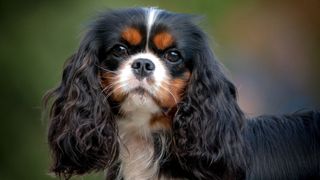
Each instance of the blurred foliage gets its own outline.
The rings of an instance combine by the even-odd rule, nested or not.
[[[59,0],[36,0],[22,1],[13,0],[0,3],[0,16],[1,20],[0,37],[0,79],[1,84],[0,93],[1,97],[0,106],[1,117],[0,136],[0,180],[30,179],[35,180],[54,179],[47,173],[50,162],[46,139],[47,122],[41,118],[42,112],[41,98],[47,90],[53,88],[59,82],[64,61],[76,50],[87,22],[98,13],[107,9],[143,6],[154,6],[178,12],[197,14],[207,16],[202,23],[202,27],[211,34],[216,34],[213,30],[217,25],[222,23],[229,9],[245,4],[249,7],[254,7],[256,1],[218,0],[190,0],[186,1],[176,0],[151,0],[147,1],[129,0],[122,1],[100,0],[71,0],[67,1]],[[82,179],[103,179],[101,174],[87,176]]]

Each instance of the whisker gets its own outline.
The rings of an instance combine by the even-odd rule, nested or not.
[[[117,80],[120,78],[117,76],[110,76],[106,79]]]
[[[106,98],[109,98],[112,94],[113,92],[127,85],[124,84],[122,85],[121,85],[117,87],[111,91],[106,95]]]
[[[105,68],[96,64],[94,65],[96,66],[100,69],[104,71],[116,74],[118,74],[118,72],[117,71],[113,71]]]
[[[106,96],[109,97],[109,94],[113,92],[114,90],[119,88],[119,85],[118,87],[119,84],[115,84],[117,83],[114,84],[108,88],[108,90]],[[112,88],[116,87],[115,89],[111,90]],[[121,86],[120,85],[120,87],[121,87]]]
[[[170,83],[166,81],[162,81],[162,83],[167,84],[165,85],[177,87],[177,85],[173,83],[173,84]]]
[[[117,82],[113,83],[112,83],[107,86],[103,88],[101,92],[107,91],[110,90],[110,89],[118,84]]]
[[[163,89],[169,93],[173,98],[176,104],[178,103],[177,99],[176,98],[170,90],[165,88],[166,87],[164,87],[160,85],[159,87]]]
[[[127,80],[120,80],[122,81],[118,80],[114,82],[109,84],[108,86],[104,87],[105,88],[101,91],[103,92],[107,90],[111,90],[109,89],[117,85],[122,84],[125,82],[127,82],[131,80],[131,79]]]
[[[180,88],[181,87],[175,84],[168,83],[167,81],[163,81],[161,82],[169,86],[174,87]],[[182,96],[184,93],[185,92],[181,92],[180,95]]]

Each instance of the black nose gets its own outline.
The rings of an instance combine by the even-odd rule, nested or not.
[[[145,77],[150,76],[153,72],[155,68],[155,66],[153,62],[147,59],[138,59],[133,62],[132,66],[131,66],[134,73],[138,79],[143,79]]]

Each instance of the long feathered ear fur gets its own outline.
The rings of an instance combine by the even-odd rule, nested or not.
[[[95,170],[99,170],[104,169],[112,163],[117,155],[118,151],[117,136],[116,138],[117,131],[109,103],[106,98],[102,93],[98,69],[96,65],[99,63],[97,45],[94,40],[93,33],[89,32],[83,40],[77,53],[73,55],[64,68],[61,84],[54,90],[46,95],[45,100],[46,102],[53,100],[50,111],[50,121],[48,135],[48,140],[53,157],[54,162],[51,170],[58,175],[63,176],[68,179],[75,174],[81,174]]]
[[[198,49],[194,54],[192,75],[184,97],[179,106],[173,121],[173,126],[175,149],[177,155],[183,163],[181,164],[187,164],[187,168],[194,173],[196,177],[202,177],[206,179],[213,179],[217,177],[232,173],[237,173],[239,167],[243,165],[243,157],[241,132],[244,116],[237,103],[235,86],[230,82],[224,74],[220,65],[215,59],[204,34],[200,29],[197,35],[200,43]],[[223,169],[228,169],[229,172],[223,172]]]

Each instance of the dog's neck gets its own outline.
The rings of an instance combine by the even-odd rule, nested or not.
[[[162,115],[161,108],[150,98],[138,95],[133,95],[128,97],[127,97],[120,107],[124,115],[117,120],[120,137],[120,155],[119,157],[121,162],[120,171],[121,176],[125,179],[159,179],[159,164],[165,145],[162,145],[161,151],[155,151],[154,139],[151,134],[157,131],[166,129],[167,124]],[[165,139],[160,140],[165,144]]]

